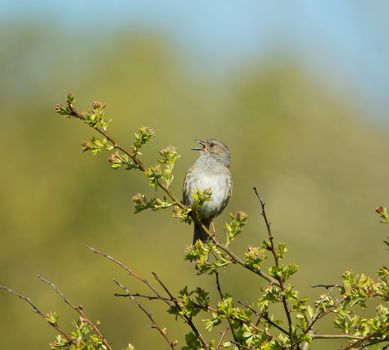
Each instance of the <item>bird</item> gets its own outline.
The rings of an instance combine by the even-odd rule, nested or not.
[[[186,174],[183,185],[183,203],[188,206],[192,206],[194,201],[192,194],[197,190],[203,191],[209,188],[212,192],[210,200],[205,202],[203,206],[197,212],[198,217],[202,224],[209,229],[212,220],[220,214],[226,206],[230,198],[232,191],[232,177],[230,172],[231,156],[228,148],[223,142],[213,139],[208,139],[204,140],[195,140],[201,147],[191,149],[201,153],[193,165],[189,169]],[[194,222],[194,227],[193,246],[198,239],[203,242],[207,241],[209,237],[198,223]]]

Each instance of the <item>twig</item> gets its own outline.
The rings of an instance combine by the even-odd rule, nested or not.
[[[301,346],[301,350],[309,350],[310,344],[306,341],[304,341]]]
[[[387,325],[383,327],[382,330],[375,332],[364,337],[354,337],[349,339],[358,339],[357,341],[353,343],[348,346],[342,348],[339,350],[349,350],[353,349],[358,348],[364,344],[367,340],[373,339],[381,334],[385,334],[386,333],[384,332],[389,330],[389,324],[385,324]],[[381,340],[384,341],[385,339]]]
[[[238,301],[238,303],[252,311],[258,318],[259,320],[262,318],[268,322],[266,323],[268,323],[279,330],[283,333],[287,335],[289,335],[288,331],[283,328],[269,318],[267,313],[263,313],[261,314],[256,310],[249,305],[244,303],[240,301]]]
[[[62,291],[57,288],[55,284],[42,276],[38,275],[38,279],[47,284],[60,296],[63,301],[67,304],[74,310],[78,313],[79,313],[78,307],[72,304],[65,296],[62,292]]]
[[[222,291],[220,281],[219,274],[217,270],[215,270],[216,284],[219,295],[222,300],[224,299],[224,295]],[[227,321],[233,337],[235,343],[240,344],[239,340],[237,336],[233,327],[232,321],[231,321],[230,317],[227,317]]]
[[[114,293],[114,296],[117,297],[133,297],[146,299],[151,300],[161,300],[171,302],[171,300],[172,299],[168,298],[157,296],[146,295],[138,293],[123,294],[121,293]]]
[[[73,341],[67,334],[67,333],[60,328],[57,323],[49,322],[48,321],[46,315],[44,315],[36,305],[32,302],[30,298],[20,294],[6,286],[0,285],[0,289],[1,289],[15,296],[29,304],[32,308],[34,313],[35,313],[45,320],[52,327],[66,339],[67,344],[69,344],[73,343]]]
[[[329,308],[324,312],[325,311],[321,312],[318,308],[317,310],[314,317],[313,317],[308,325],[305,329],[303,333],[303,335],[304,335],[311,331],[311,330],[316,322],[325,316],[331,313],[335,306],[331,308]],[[330,296],[333,289],[342,289],[344,288],[340,285],[336,284],[319,284],[312,286],[312,288],[325,288],[327,291],[327,295],[329,295]],[[344,299],[340,301],[333,297],[333,298],[338,306]]]
[[[82,320],[88,324],[95,332],[96,334],[106,347],[108,350],[112,350],[112,348],[108,341],[102,334],[98,328],[98,326],[88,318],[86,314],[83,309],[82,305],[76,306],[69,301],[62,292],[62,291],[58,289],[54,283],[47,279],[41,276],[38,276],[38,279],[47,284],[59,295],[64,302],[68,305],[76,312],[81,316]]]
[[[312,338],[315,339],[351,339],[364,340],[365,338],[366,337],[360,336],[355,336],[347,334],[312,334]]]
[[[232,343],[239,347],[240,345],[240,349],[247,350],[253,350],[251,349],[241,345],[240,344],[235,342],[236,341],[231,341],[231,343]]]
[[[157,290],[151,285],[149,281],[138,274],[124,264],[118,260],[107,254],[92,247],[88,247],[88,250],[89,249],[96,254],[106,258],[126,271],[130,276],[135,278],[139,281],[145,284],[158,298],[159,299],[163,301],[168,305],[170,305],[165,298],[163,298]]]
[[[273,256],[276,267],[279,267],[279,257],[276,250],[274,243],[274,236],[272,232],[270,219],[269,221],[265,208],[266,203],[265,202],[260,195],[256,187],[253,187],[254,192],[259,201],[260,205],[260,213],[264,220],[266,227],[268,236],[270,243],[270,250]],[[283,307],[287,318],[288,326],[288,331],[292,350],[294,348],[293,329],[291,315],[288,305],[287,299],[283,294],[282,301]],[[277,278],[280,289],[284,292],[285,291],[284,282],[284,277],[282,276]]]
[[[312,288],[324,288],[328,290],[329,289],[333,290],[334,289],[339,289],[343,294],[344,290],[344,286],[343,285],[335,284],[316,284],[318,285],[313,285]],[[389,298],[389,294],[375,293],[371,293],[370,292],[369,297],[376,297],[385,298]]]
[[[233,263],[235,263],[256,274],[264,279],[270,283],[277,285],[279,285],[279,282],[275,279],[261,270],[260,269],[256,269],[249,266],[226,246],[218,241],[217,240],[207,228],[207,227],[200,222],[195,221],[202,227],[202,228],[205,233],[209,236],[213,244],[226,253],[231,258]]]
[[[215,349],[218,350],[222,344],[223,341],[225,336],[229,329],[229,326],[227,326],[221,333],[220,337]]]
[[[194,324],[192,318],[187,316],[183,313],[182,317],[192,330],[200,341],[205,349],[209,350],[209,347],[206,341],[197,328]],[[181,311],[183,310],[181,306],[166,286],[161,280],[155,272],[152,272],[153,275],[155,279],[161,286],[165,291],[171,299],[177,308]]]
[[[172,341],[168,338],[167,333],[168,335],[167,328],[161,328],[157,323],[152,316],[152,315],[135,297],[135,295],[131,294],[129,290],[124,285],[117,281],[117,280],[113,279],[113,282],[127,293],[126,296],[129,296],[143,312],[149,319],[151,322],[151,328],[155,329],[162,335],[165,340],[169,345],[169,347],[173,350],[177,344],[177,340]]]
[[[344,288],[342,285],[336,284],[316,284],[318,285],[313,285],[312,288],[324,288],[328,290],[329,289],[333,289],[337,288],[341,290],[345,289]]]

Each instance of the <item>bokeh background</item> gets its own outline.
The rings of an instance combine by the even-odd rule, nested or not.
[[[382,242],[387,232],[379,223],[373,209],[389,203],[388,163],[389,51],[389,3],[385,1],[185,1],[4,1],[0,3],[0,104],[1,108],[0,147],[1,166],[0,179],[0,282],[28,296],[44,311],[57,311],[65,328],[75,316],[49,288],[36,279],[39,273],[55,282],[75,304],[83,304],[91,318],[102,320],[102,330],[118,350],[131,341],[138,349],[163,349],[165,345],[136,306],[113,297],[112,277],[116,277],[134,291],[141,291],[140,287],[107,261],[88,252],[86,244],[105,250],[147,277],[154,270],[174,291],[186,285],[213,289],[214,281],[206,276],[195,276],[191,265],[183,260],[184,247],[191,242],[192,228],[171,219],[169,212],[133,214],[129,198],[136,192],[152,193],[141,174],[110,170],[105,157],[80,153],[80,142],[91,136],[91,131],[79,123],[56,116],[53,108],[70,91],[76,95],[80,109],[86,109],[92,100],[103,100],[113,121],[111,131],[123,144],[129,144],[133,133],[140,126],[151,126],[157,131],[157,138],[145,151],[145,162],[150,164],[157,159],[159,149],[173,143],[182,155],[176,166],[175,192],[180,193],[182,179],[197,155],[190,151],[194,138],[211,137],[222,139],[229,145],[233,159],[234,193],[227,210],[215,222],[220,233],[229,211],[244,210],[251,216],[248,227],[235,249],[242,253],[248,244],[258,244],[266,235],[251,186],[257,186],[266,200],[277,238],[287,243],[290,251],[288,259],[300,265],[300,271],[293,280],[303,295],[314,296],[320,293],[310,285],[337,281],[345,269],[372,274],[388,257]],[[3,349],[45,349],[55,333],[23,303],[3,292],[0,296],[0,335]],[[225,291],[235,294],[242,300],[250,300],[264,283],[234,268],[221,276]],[[157,303],[148,307],[160,322],[182,343],[185,326],[171,319]],[[327,343],[314,348],[336,347]]]

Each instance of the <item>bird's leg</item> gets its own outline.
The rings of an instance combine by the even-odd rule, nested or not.
[[[212,236],[216,238],[216,232],[215,227],[213,221],[211,223],[211,230]]]

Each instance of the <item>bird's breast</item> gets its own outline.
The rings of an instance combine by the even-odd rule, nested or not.
[[[187,189],[189,190],[188,197],[190,197],[189,201],[193,203],[192,193],[197,189],[202,191],[209,189],[213,192],[210,201],[206,202],[200,210],[200,214],[205,218],[212,218],[218,215],[223,210],[227,203],[231,193],[231,177],[229,171],[215,172],[211,173],[203,171],[193,172],[190,176],[190,182],[187,178]]]

